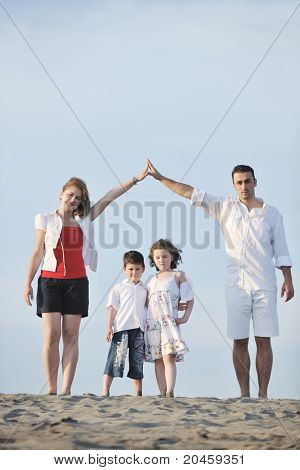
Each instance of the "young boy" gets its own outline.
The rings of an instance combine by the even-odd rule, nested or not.
[[[129,251],[123,255],[123,266],[124,272],[127,278],[114,286],[110,292],[107,303],[108,313],[106,340],[111,343],[103,378],[102,396],[109,396],[111,385],[114,377],[123,377],[125,363],[127,352],[129,348],[129,370],[127,376],[132,378],[136,396],[142,396],[143,363],[144,361],[144,336],[145,308],[147,291],[141,281],[145,268],[144,259],[142,254],[136,251]]]

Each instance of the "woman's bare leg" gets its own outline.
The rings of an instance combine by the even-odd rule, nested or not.
[[[64,315],[63,318],[62,330],[63,344],[63,354],[62,361],[63,377],[61,394],[71,394],[71,387],[74,377],[78,360],[79,355],[78,340],[79,330],[81,319],[81,315]]]
[[[60,358],[59,355],[59,343],[61,335],[61,313],[55,312],[49,313],[43,313],[42,315],[44,327],[44,344],[43,348],[44,368],[48,386],[48,393],[57,394],[57,378]]]

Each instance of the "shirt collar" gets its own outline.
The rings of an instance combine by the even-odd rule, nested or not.
[[[261,213],[261,212],[266,210],[266,204],[264,200],[260,198],[256,198],[258,201],[263,203],[263,206],[260,208],[253,208],[249,213],[247,206],[243,203],[237,198],[236,201],[242,209],[243,210],[248,213],[250,214],[251,212],[254,213]]]
[[[124,279],[122,282],[122,283],[130,286],[133,287],[139,286],[144,287],[143,282],[142,284],[142,280],[141,282],[140,280],[138,284],[134,284],[133,281],[132,281],[128,279]]]

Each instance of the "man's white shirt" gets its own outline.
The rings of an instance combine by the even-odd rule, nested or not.
[[[145,320],[146,316],[146,307],[145,307],[147,295],[147,291],[142,282],[135,284],[130,279],[125,279],[113,287],[108,296],[107,307],[113,306],[117,312],[114,322],[114,333],[121,331],[139,328],[144,331]]]
[[[224,234],[226,251],[228,259],[226,282],[228,286],[236,285],[247,290],[271,290],[276,289],[276,280],[273,257],[277,268],[284,266],[293,266],[288,250],[284,229],[282,217],[278,210],[262,201],[262,208],[254,208],[249,212],[246,206],[238,200],[229,196],[225,198],[213,196],[202,190],[195,188],[191,198],[191,204],[202,208],[218,220]]]

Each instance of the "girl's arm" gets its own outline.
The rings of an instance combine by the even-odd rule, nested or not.
[[[178,325],[186,323],[188,321],[192,311],[194,304],[194,299],[182,302],[179,301],[179,305],[178,310],[180,311],[184,310],[185,312],[182,318],[176,318],[176,324]],[[179,284],[179,285],[185,282],[187,282],[187,279],[185,273],[181,271],[177,271],[175,277],[176,275],[176,279]]]
[[[188,321],[192,311],[194,303],[194,299],[193,299],[186,302],[186,309],[184,314],[183,317],[179,318],[175,318],[177,319],[175,320],[177,325],[183,324],[187,322]]]
[[[148,164],[145,169],[137,176],[128,181],[121,185],[112,189],[91,208],[91,221],[95,220],[106,208],[109,204],[133,187],[134,184],[143,180],[148,174]]]
[[[23,296],[25,302],[30,306],[32,306],[32,302],[34,298],[33,294],[33,290],[31,285],[37,271],[40,265],[43,258],[44,253],[44,249],[45,231],[38,229],[36,231],[36,239],[34,249],[31,257],[29,263],[25,284]]]
[[[108,317],[107,324],[106,341],[109,342],[110,342],[113,332],[113,325],[115,317],[116,317],[117,311],[111,304],[108,308]]]

